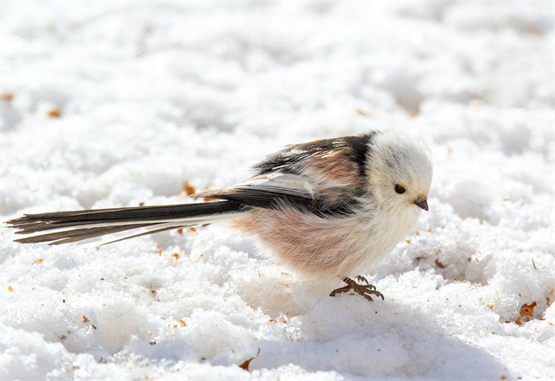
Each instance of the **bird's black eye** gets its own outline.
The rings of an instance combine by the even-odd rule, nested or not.
[[[402,194],[406,191],[406,187],[402,184],[397,184],[396,183],[395,188],[396,193],[401,194]]]

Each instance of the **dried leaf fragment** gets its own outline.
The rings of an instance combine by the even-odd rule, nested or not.
[[[53,118],[60,118],[61,116],[61,111],[57,108],[53,108],[47,112],[48,117]]]
[[[520,326],[521,324],[522,326],[522,321],[519,319],[518,318],[515,322],[516,324]]]
[[[177,261],[178,260],[180,256],[178,255],[180,254],[174,253],[170,255],[172,256],[170,257],[174,257]]]
[[[12,286],[9,285],[7,288],[9,292],[13,292],[13,290]]]
[[[9,102],[13,100],[14,96],[14,94],[12,93],[0,93],[0,100],[3,101]]]
[[[447,266],[445,265],[438,260],[440,259],[436,259],[435,262],[436,266],[442,269],[443,269]]]
[[[188,182],[189,181],[184,181],[183,184],[183,191],[187,196],[191,196],[191,195],[196,193],[195,187]]]
[[[186,327],[187,325],[185,321],[181,319],[182,320],[179,320],[181,327]]]
[[[190,230],[188,231],[195,233],[197,231],[196,228],[192,227],[187,228]]]
[[[489,309],[493,309],[494,305],[493,304],[490,304],[486,305]]]
[[[40,258],[36,260],[31,264],[34,265],[39,264],[43,262],[43,260],[44,259]]]
[[[534,309],[537,304],[538,303],[534,302],[529,305],[524,303],[521,307],[520,312],[520,319],[521,319],[525,322],[527,322],[534,318],[533,317]]]
[[[251,358],[245,361],[240,365],[239,366],[240,368],[244,370],[249,371],[249,367],[250,363],[254,358],[255,357]]]
[[[84,323],[86,323],[90,321],[85,315],[82,315],[82,319]]]

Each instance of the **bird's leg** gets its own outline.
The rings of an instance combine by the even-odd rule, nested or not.
[[[384,297],[382,293],[376,290],[376,287],[368,283],[365,277],[359,276],[355,277],[361,282],[365,282],[368,284],[364,285],[359,284],[349,277],[346,277],[342,280],[348,285],[341,288],[335,290],[329,295],[333,297],[337,294],[348,292],[352,290],[362,296],[369,301],[373,301],[370,295],[374,295],[380,297],[384,300]]]
[[[336,294],[341,293],[349,292],[352,288],[350,286],[346,286],[341,288],[336,289],[331,292],[330,296],[334,297]]]

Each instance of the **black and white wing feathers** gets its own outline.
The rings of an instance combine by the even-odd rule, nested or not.
[[[8,226],[17,229],[16,234],[31,235],[15,241],[23,243],[48,242],[53,245],[74,242],[92,243],[96,246],[179,227],[203,224],[234,218],[237,214],[246,213],[255,208],[277,209],[284,208],[293,208],[325,218],[332,216],[342,217],[354,213],[358,204],[365,194],[366,178],[364,174],[370,143],[375,133],[365,135],[327,139],[289,146],[256,165],[257,174],[245,182],[226,189],[199,193],[195,197],[216,199],[216,202],[193,203],[161,206],[133,207],[34,214],[30,214],[7,222]]]

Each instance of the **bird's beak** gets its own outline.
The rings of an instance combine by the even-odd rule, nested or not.
[[[421,200],[417,200],[413,203],[422,209],[426,211],[428,211],[429,210],[427,200],[425,199]]]

